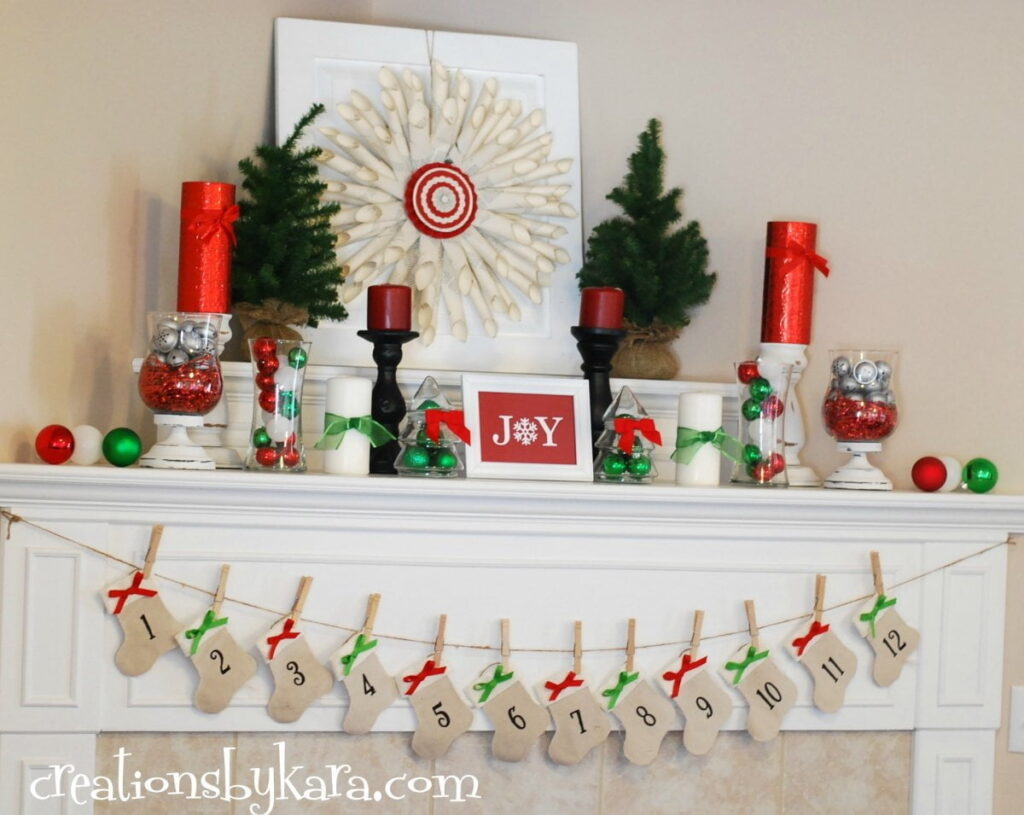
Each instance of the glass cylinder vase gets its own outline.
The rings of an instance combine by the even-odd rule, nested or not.
[[[785,414],[793,366],[761,359],[755,362],[745,362],[735,365],[741,388],[738,438],[742,445],[741,456],[734,466],[731,482],[760,486],[783,487],[788,486],[786,471],[784,435]]]
[[[261,337],[248,340],[253,371],[254,391],[252,430],[245,465],[247,469],[283,472],[303,472],[307,467],[302,437],[302,392],[311,343],[306,341]]]

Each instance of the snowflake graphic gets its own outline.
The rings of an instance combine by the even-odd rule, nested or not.
[[[512,427],[513,437],[515,441],[524,446],[528,446],[537,440],[538,436],[538,428],[536,423],[526,417],[522,417],[515,422]]]

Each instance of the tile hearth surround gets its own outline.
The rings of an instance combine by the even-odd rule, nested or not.
[[[480,781],[480,799],[457,803],[416,796],[384,804],[281,802],[274,805],[274,815],[313,815],[319,812],[377,812],[392,815],[547,815],[617,815],[640,812],[644,815],[870,815],[904,815],[910,811],[911,734],[906,732],[848,733],[787,732],[773,742],[758,744],[743,733],[727,732],[707,757],[689,756],[681,746],[678,733],[669,734],[655,763],[646,768],[632,766],[621,758],[621,738],[617,733],[576,767],[561,767],[547,760],[539,746],[520,764],[506,764],[489,757],[489,733],[469,733],[458,740],[448,754],[435,762],[422,761],[409,751],[409,734],[374,734],[357,738],[331,732],[287,735],[288,763],[314,767],[347,763],[376,790],[392,777],[442,774],[475,775]],[[220,765],[223,748],[235,747],[235,768],[266,766],[276,760],[279,734],[161,734],[107,733],[97,741],[97,773],[116,774],[113,754],[122,747],[133,756],[128,761],[145,766],[152,773],[200,771]],[[146,800],[145,815],[248,815],[248,802],[180,802],[167,798]],[[98,803],[94,815],[137,815],[138,803]]]

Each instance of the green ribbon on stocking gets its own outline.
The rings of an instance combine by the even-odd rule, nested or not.
[[[734,462],[742,460],[743,446],[739,440],[726,433],[722,427],[715,430],[701,431],[686,427],[678,427],[675,450],[670,457],[673,461],[686,465],[690,464],[697,453],[705,444],[710,444]]]
[[[473,685],[473,690],[482,692],[478,702],[481,704],[487,701],[492,693],[499,684],[511,680],[515,673],[511,671],[504,673],[501,665],[497,665],[491,679],[483,683],[478,683]]]
[[[639,677],[639,672],[630,673],[622,670],[619,674],[617,683],[615,687],[603,690],[601,695],[610,699],[607,706],[608,710],[612,710],[618,702],[620,696],[626,687],[633,682],[637,681]]]
[[[227,624],[229,618],[217,618],[213,610],[209,609],[206,613],[198,628],[185,631],[185,638],[192,640],[190,655],[196,654],[202,638],[211,629]]]
[[[749,646],[743,661],[738,663],[736,662],[727,662],[725,666],[726,670],[736,672],[732,685],[738,685],[741,681],[744,673],[751,665],[757,661],[767,658],[769,654],[768,650],[757,652],[755,646]]]
[[[352,668],[361,654],[372,649],[378,644],[378,640],[369,640],[364,634],[360,633],[357,637],[352,651],[344,655],[340,658],[340,662],[343,668],[343,675],[348,676]]]
[[[859,616],[860,621],[867,622],[869,626],[870,636],[873,640],[876,636],[876,618],[882,611],[896,604],[896,598],[889,599],[883,594],[879,594],[871,611],[864,613]]]
[[[368,415],[350,418],[341,416],[327,412],[325,416],[325,428],[323,434],[313,447],[320,450],[337,450],[346,432],[353,430],[362,434],[370,440],[371,446],[375,448],[394,440],[395,436],[385,427]]]

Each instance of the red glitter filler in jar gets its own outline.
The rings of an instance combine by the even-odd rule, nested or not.
[[[217,354],[217,344],[221,315],[215,314],[180,312],[155,312],[149,314],[150,339],[148,352],[142,363],[138,381],[138,391],[145,405],[157,414],[202,416],[214,408],[222,396],[223,382]]]

